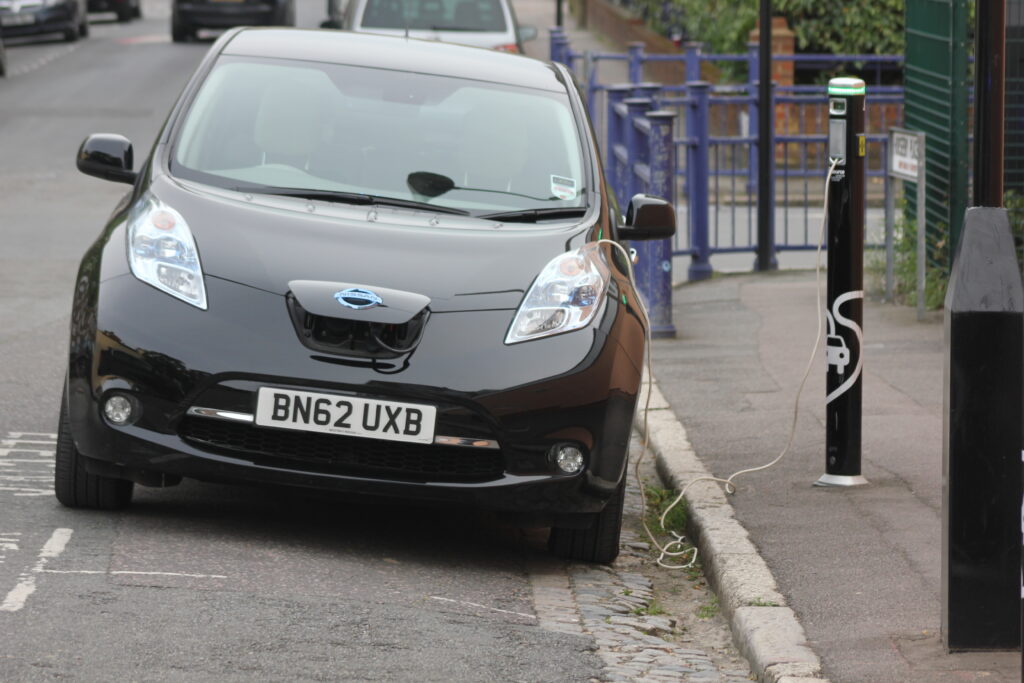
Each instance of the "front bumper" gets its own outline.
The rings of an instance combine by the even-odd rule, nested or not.
[[[30,11],[24,11],[16,13],[0,13],[0,33],[5,37],[13,37],[48,33],[61,32],[71,29],[77,30],[77,19],[73,4],[68,3],[45,7]]]
[[[611,298],[600,327],[510,346],[502,341],[514,310],[435,313],[408,361],[389,368],[313,352],[301,344],[290,321],[284,297],[212,277],[205,278],[211,309],[202,312],[121,273],[100,282],[97,274],[82,274],[73,314],[68,394],[72,430],[77,447],[85,456],[115,467],[124,476],[148,482],[154,473],[208,480],[277,484],[414,499],[466,502],[488,508],[518,512],[568,514],[600,511],[624,475],[631,424],[639,386],[644,333],[635,311]],[[243,417],[255,413],[256,392],[262,385],[437,405],[437,432],[447,442],[423,445],[255,427]],[[134,425],[115,428],[102,415],[101,404],[111,391],[130,395],[142,412]],[[559,472],[549,454],[556,444],[574,444],[586,452],[585,470],[572,476]],[[197,407],[236,415],[234,420],[196,415]]]

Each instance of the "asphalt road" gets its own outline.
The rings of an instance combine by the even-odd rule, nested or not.
[[[0,680],[153,680],[588,680],[599,672],[591,639],[540,629],[531,601],[530,566],[544,557],[544,534],[520,532],[474,511],[316,500],[299,493],[189,483],[163,490],[137,488],[136,504],[123,513],[94,513],[61,508],[52,495],[52,450],[66,352],[69,306],[77,261],[126,187],[86,177],[74,169],[73,157],[82,139],[91,132],[121,132],[136,143],[136,159],[144,158],[171,104],[210,43],[179,45],[170,43],[167,0],[144,1],[144,19],[127,25],[96,21],[90,38],[79,43],[8,41],[12,77],[0,81],[0,600]],[[324,15],[322,2],[299,0],[299,25],[314,27]]]

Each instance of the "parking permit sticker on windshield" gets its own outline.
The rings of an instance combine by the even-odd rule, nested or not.
[[[551,191],[554,196],[562,200],[568,200],[575,199],[577,194],[576,187],[576,183],[575,179],[555,175],[551,175]]]

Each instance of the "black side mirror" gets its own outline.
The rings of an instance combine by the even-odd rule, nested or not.
[[[649,195],[637,194],[630,201],[626,216],[626,225],[619,228],[619,235],[620,239],[635,240],[663,239],[672,237],[676,231],[676,218],[674,206],[663,199]]]
[[[111,181],[133,184],[138,174],[133,171],[133,148],[131,142],[123,136],[112,134],[92,134],[84,140],[77,154],[76,164],[79,171],[88,175]]]

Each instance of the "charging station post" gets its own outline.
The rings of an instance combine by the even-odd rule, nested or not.
[[[863,266],[865,203],[865,82],[858,78],[832,78],[829,83],[829,128],[828,145],[829,167],[833,169],[828,180],[827,224],[828,268],[827,286],[826,393],[826,472],[814,484],[818,486],[851,486],[868,484],[861,471],[862,422]]]

